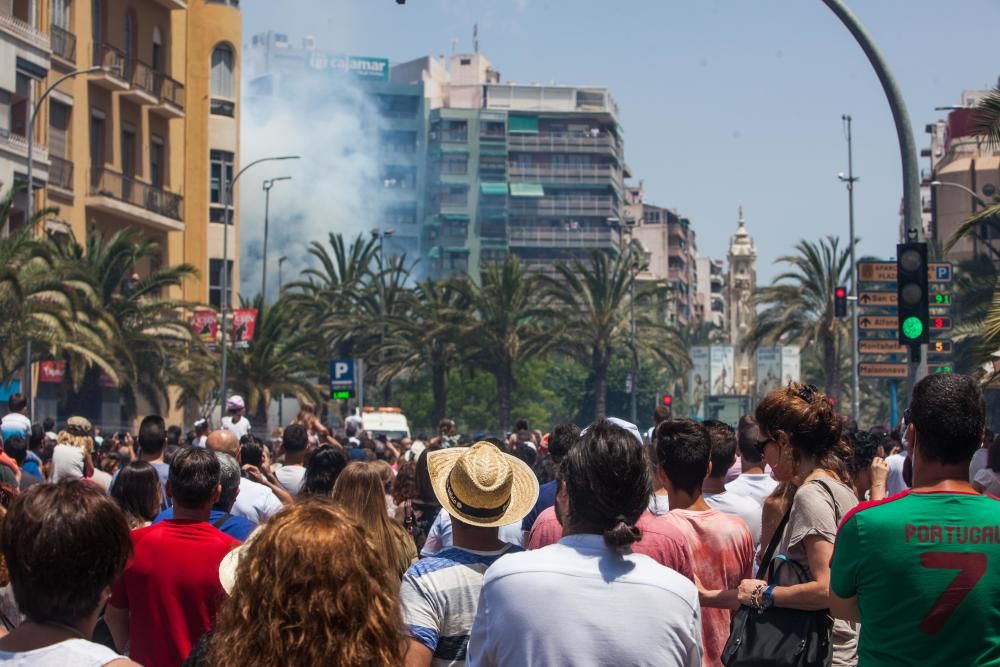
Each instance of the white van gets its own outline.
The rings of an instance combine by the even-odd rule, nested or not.
[[[410,432],[407,420],[399,408],[392,408],[388,407],[378,408],[365,407],[362,414],[362,427],[372,438],[383,433],[391,440],[398,440],[404,437],[410,437]]]

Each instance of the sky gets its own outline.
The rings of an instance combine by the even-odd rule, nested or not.
[[[647,202],[676,209],[693,222],[700,254],[724,257],[741,204],[758,252],[758,283],[767,284],[781,269],[776,259],[791,252],[798,239],[816,240],[828,234],[848,237],[847,192],[836,175],[847,170],[847,148],[841,115],[853,116],[856,226],[860,255],[893,257],[898,234],[902,183],[899,150],[888,105],[875,75],[859,46],[821,0],[408,0],[404,6],[390,0],[243,0],[244,40],[267,29],[285,33],[293,43],[310,34],[320,48],[399,61],[472,50],[473,25],[479,23],[480,48],[507,81],[608,87],[620,107],[627,161],[636,180],[643,180]],[[878,43],[904,95],[918,149],[929,144],[924,126],[947,114],[933,107],[960,103],[961,90],[993,87],[1000,73],[995,27],[1000,24],[1000,2],[993,0],[853,0],[848,3]]]

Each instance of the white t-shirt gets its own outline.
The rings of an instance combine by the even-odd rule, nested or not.
[[[266,486],[241,476],[240,480],[239,493],[230,513],[235,516],[239,516],[261,525],[270,517],[282,509],[283,505],[276,495]]]
[[[729,491],[727,486],[727,491],[720,493],[704,493],[703,497],[709,506],[724,513],[740,517],[748,525],[754,544],[755,551],[759,546],[761,533],[762,513],[762,506],[749,496],[741,495]]]
[[[12,652],[0,651],[0,662],[15,667],[100,667],[116,660],[121,660],[125,658],[103,645],[82,639],[70,639],[35,650],[20,652]]]
[[[619,555],[606,547],[600,535],[583,534],[564,537],[558,543],[533,551],[505,555],[487,570],[470,638],[466,662],[469,667],[492,667],[496,665],[591,667],[618,665],[637,667],[699,667],[702,662],[702,632],[698,594],[693,582],[642,554]]]
[[[987,467],[988,455],[989,451],[987,447],[982,447],[976,451],[971,458],[969,469],[969,479],[970,483],[975,480],[976,476],[979,472]]]
[[[758,474],[748,474],[744,473],[725,485],[726,491],[749,497],[756,501],[761,507],[766,498],[774,491],[778,483],[771,475],[766,473]]]
[[[221,428],[229,431],[235,434],[240,440],[251,431],[251,426],[250,422],[245,416],[241,416],[239,420],[234,423],[231,417],[227,416],[222,419],[221,424]]]
[[[297,497],[304,480],[305,471],[305,467],[301,465],[286,465],[275,471],[275,475],[280,483],[293,497]]]
[[[988,468],[982,468],[976,475],[973,481],[984,487],[984,493],[996,497],[1000,497],[1000,474]]]
[[[666,514],[670,511],[669,504],[669,496],[664,494],[663,495],[654,493],[650,497],[647,507],[649,512],[656,516],[660,516]]]
[[[0,421],[0,432],[5,439],[15,435],[19,435],[26,439],[30,436],[32,424],[29,418],[25,414],[12,412],[4,416]]]
[[[420,554],[423,557],[432,556],[445,549],[453,546],[453,541],[451,517],[445,510],[441,509],[432,525]],[[520,519],[514,523],[500,527],[498,536],[501,541],[523,547],[524,535],[521,528],[522,524]]]
[[[893,496],[909,488],[906,484],[903,478],[903,465],[907,455],[906,452],[889,455],[885,460],[888,467],[887,488],[886,489],[888,496]]]

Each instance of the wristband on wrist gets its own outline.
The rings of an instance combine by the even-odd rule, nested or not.
[[[773,592],[776,586],[774,585],[769,585],[763,593],[762,598],[762,609],[769,609],[773,607],[774,603]]]

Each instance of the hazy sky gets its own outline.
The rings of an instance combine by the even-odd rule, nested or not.
[[[892,256],[898,232],[901,182],[898,146],[887,103],[871,67],[849,33],[820,0],[413,0],[402,6],[391,0],[242,0],[245,43],[254,33],[270,29],[286,33],[294,43],[311,34],[322,48],[401,61],[425,55],[451,54],[454,39],[459,51],[471,50],[473,24],[478,22],[481,47],[505,80],[609,87],[620,106],[626,141],[626,158],[636,178],[644,180],[648,201],[676,209],[693,221],[700,253],[722,257],[735,226],[740,203],[759,252],[758,272],[763,283],[775,274],[774,260],[801,238],[816,239],[828,233],[847,237],[847,195],[836,174],[848,168],[841,114],[853,115],[857,227],[863,254]],[[1000,25],[1000,3],[995,0],[855,0],[850,3],[886,55],[906,99],[918,148],[928,144],[924,126],[943,115],[933,107],[959,103],[961,90],[991,87],[1000,75],[995,26]]]

